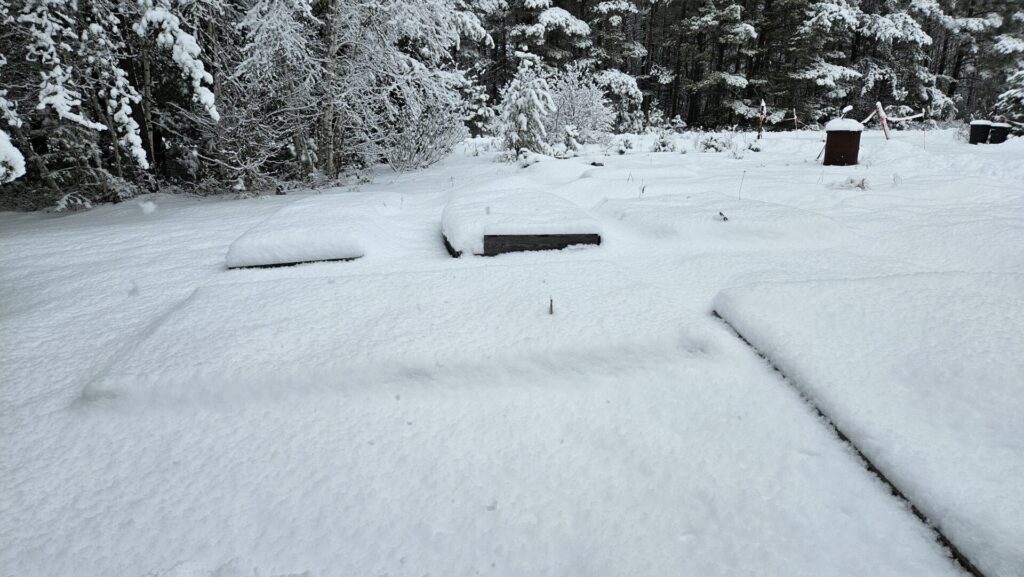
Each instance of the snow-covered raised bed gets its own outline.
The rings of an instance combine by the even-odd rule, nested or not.
[[[226,261],[228,268],[280,266],[318,261],[351,260],[362,257],[364,253],[363,247],[352,231],[353,219],[352,206],[338,195],[319,195],[309,197],[293,202],[249,230],[232,243],[228,251]]]
[[[1024,277],[1017,275],[985,275],[939,273],[857,280],[751,285],[724,291],[715,299],[715,310],[787,375],[864,453],[986,576],[999,577],[1024,576],[1024,405]]]
[[[448,251],[455,257],[465,253],[490,256],[507,252],[538,250],[552,250],[580,244],[601,244],[601,227],[599,222],[582,208],[560,197],[544,192],[528,190],[460,194],[453,198],[445,208],[442,219],[442,231]]]

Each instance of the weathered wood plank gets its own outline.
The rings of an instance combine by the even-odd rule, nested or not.
[[[526,251],[558,250],[575,245],[601,245],[601,236],[597,234],[553,234],[549,235],[484,235],[484,251],[483,256],[492,256],[504,253]]]

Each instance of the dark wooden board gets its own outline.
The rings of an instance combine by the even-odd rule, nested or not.
[[[325,259],[284,263],[256,265],[229,267],[229,270],[244,269],[253,269],[272,268],[296,266],[296,265],[320,262],[345,262],[357,260],[362,257],[353,257],[349,258]]]
[[[450,243],[447,238],[447,237],[442,234],[442,238],[444,242],[444,245],[448,253],[454,258],[458,258],[461,256],[461,252],[454,249],[454,248]]]
[[[484,235],[484,251],[483,256],[492,256],[505,253],[525,251],[558,250],[574,245],[601,245],[601,237],[597,234],[552,234],[548,235]]]

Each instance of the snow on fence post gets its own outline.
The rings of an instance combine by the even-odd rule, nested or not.
[[[763,98],[760,102],[759,125],[757,139],[759,140],[762,138],[764,125],[767,117],[767,113],[766,104]]]
[[[886,112],[882,106],[881,102],[876,102],[876,108],[877,114],[885,136],[886,140],[890,140],[890,132],[887,120],[888,118]]]
[[[830,121],[825,125],[826,135],[825,155],[823,165],[827,166],[832,165],[839,166],[854,165],[858,164],[859,147],[863,125],[854,119],[838,118]]]

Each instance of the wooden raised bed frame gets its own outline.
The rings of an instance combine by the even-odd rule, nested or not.
[[[269,264],[263,264],[236,266],[229,266],[227,270],[254,269],[290,267],[304,264],[308,264],[322,262],[347,262],[357,260],[363,257],[360,256],[358,257],[333,258],[301,261],[292,262]]]
[[[599,234],[544,234],[540,235],[484,235],[484,252],[476,256],[495,256],[501,254],[515,252],[553,250],[560,250],[575,245],[601,245],[601,238]],[[450,255],[456,258],[461,257],[461,252],[456,250],[445,237],[444,242],[446,249]]]

